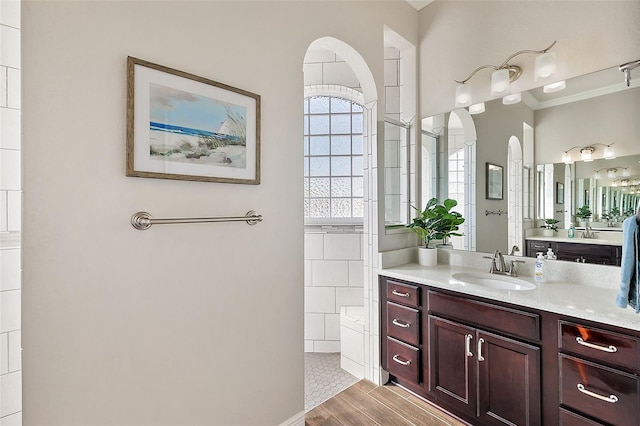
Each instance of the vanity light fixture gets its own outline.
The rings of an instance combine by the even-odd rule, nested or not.
[[[566,82],[563,80],[557,82],[548,84],[544,86],[543,87],[543,92],[546,93],[552,93],[560,91],[566,88]]]
[[[472,104],[471,92],[470,87],[467,83],[476,73],[483,69],[490,68],[494,70],[491,76],[491,96],[505,96],[510,94],[511,90],[511,84],[522,75],[522,67],[508,63],[517,56],[525,53],[530,54],[541,55],[536,58],[534,66],[534,81],[547,81],[555,75],[557,71],[557,65],[555,53],[548,51],[557,43],[555,41],[546,48],[538,51],[532,50],[522,50],[510,55],[501,65],[484,65],[477,68],[465,80],[455,80],[458,85],[456,86],[455,107],[464,107]],[[507,105],[515,103],[513,98],[509,104],[503,98],[503,103]],[[558,85],[555,90],[561,90]],[[558,82],[557,84],[565,82]]]
[[[597,180],[602,179],[602,175],[600,172],[604,170],[608,171],[607,172],[607,178],[615,179],[617,177],[617,173],[619,169],[614,167],[615,168],[603,168],[595,171],[594,178],[595,179]],[[631,176],[628,168],[622,168],[622,176],[625,177]]]

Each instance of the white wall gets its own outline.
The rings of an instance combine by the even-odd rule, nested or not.
[[[20,1],[0,1],[0,204],[0,426],[21,424],[21,323],[21,278],[20,274],[21,184],[20,93]]]
[[[559,78],[571,78],[637,59],[640,52],[640,2],[636,1],[456,1],[437,0],[420,11],[420,101],[422,118],[454,109],[455,80],[462,80],[480,65],[501,63],[511,54],[524,49],[540,50],[557,40],[553,49],[557,54],[559,66]],[[521,55],[511,62],[524,66],[523,75],[511,86],[514,92],[530,89],[539,85],[532,78],[534,55]],[[490,99],[489,89],[490,70],[480,71],[471,81],[474,103]]]
[[[23,48],[24,297],[23,301],[24,417],[26,424],[261,424],[277,424],[300,415],[303,410],[303,319],[302,132],[303,58],[309,43],[329,34],[350,44],[365,58],[383,98],[383,25],[412,33],[416,28],[415,10],[398,2],[188,2],[82,2],[28,1],[23,4]],[[171,181],[125,177],[125,62],[127,54],[248,90],[262,96],[262,184],[257,186]],[[159,217],[245,214],[255,208],[266,220],[253,227],[240,223],[155,226],[147,231],[135,231],[128,222],[132,213],[144,209]]]

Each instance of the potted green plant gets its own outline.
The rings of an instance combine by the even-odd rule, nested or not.
[[[452,236],[461,236],[462,234],[458,232],[460,226],[465,220],[461,214],[451,210],[457,205],[457,201],[452,199],[445,199],[441,204],[437,198],[432,198],[427,202],[424,211],[412,206],[418,214],[407,227],[416,233],[421,239],[421,246],[419,250],[419,264],[435,265],[437,262],[437,249],[430,247],[430,241],[439,240],[445,243]]]
[[[586,223],[588,220],[592,215],[592,213],[588,205],[584,205],[577,210],[575,215],[578,220],[580,226],[586,226]]]
[[[556,233],[558,229],[557,225],[560,221],[553,218],[549,218],[551,219],[545,219],[543,224],[540,228],[544,228],[543,235],[546,236],[553,236],[555,231]]]

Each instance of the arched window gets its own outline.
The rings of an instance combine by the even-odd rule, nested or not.
[[[335,96],[312,96],[304,98],[304,208],[305,220],[309,222],[361,222],[364,215],[363,198],[363,106],[347,99]]]

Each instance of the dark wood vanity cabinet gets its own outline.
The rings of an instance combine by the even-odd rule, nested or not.
[[[537,315],[479,301],[464,299],[444,292],[432,291],[423,285],[418,291],[420,303],[397,304],[397,295],[383,300],[382,325],[383,366],[390,374],[392,380],[451,411],[473,424],[494,425],[512,424],[521,425],[541,425],[540,376],[540,351],[537,345],[518,340],[520,338],[534,342],[539,339],[540,329]],[[406,294],[399,281],[381,277],[381,294],[388,296],[394,292]]]
[[[542,252],[546,254],[548,248],[552,249],[556,255],[558,260],[586,263],[612,265],[620,266],[621,246],[583,243],[574,243],[558,241],[526,240],[526,257],[536,257],[538,252]]]
[[[381,307],[381,357],[383,368],[390,373],[390,379],[473,425],[504,425],[623,426],[640,425],[640,332],[484,299],[381,276],[380,281]]]
[[[561,421],[563,425],[585,424],[640,425],[640,338],[587,325],[581,322],[573,322],[561,320],[559,324],[559,352]]]

